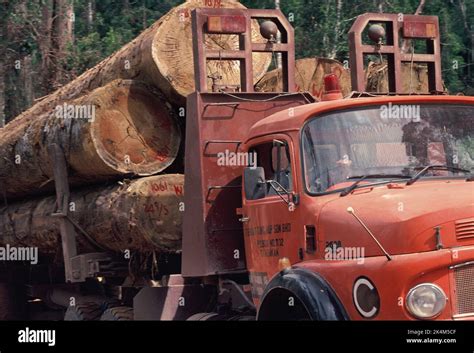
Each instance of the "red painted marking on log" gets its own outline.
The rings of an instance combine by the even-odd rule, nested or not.
[[[184,195],[183,194],[183,186],[181,185],[174,185],[175,194],[178,196]]]
[[[145,211],[147,213],[157,213],[158,218],[159,217],[163,216],[167,216],[169,213],[167,206],[159,202],[155,202],[153,203],[144,205]]]
[[[166,146],[162,146],[161,148],[156,150],[157,155],[155,157],[156,160],[160,161],[164,161],[168,158],[170,153],[170,149],[169,146],[165,145]]]
[[[150,213],[154,212],[154,209],[153,204],[145,204],[144,209],[145,213]]]
[[[222,6],[221,1],[222,0],[204,0],[204,6],[208,7],[219,8]]]
[[[183,18],[181,17],[189,18],[190,16],[189,9],[182,9],[178,11],[178,17]]]
[[[152,183],[151,186],[151,191],[155,193],[163,192],[168,190],[168,186],[167,182],[164,182],[160,181],[160,183]]]
[[[162,162],[166,160],[167,158],[166,156],[156,155],[155,160]]]

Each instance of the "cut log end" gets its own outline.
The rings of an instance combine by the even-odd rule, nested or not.
[[[113,105],[113,109],[105,109],[99,112],[91,127],[91,135],[98,154],[111,168],[125,174],[130,173],[141,176],[152,175],[162,171],[174,161],[178,152],[181,138],[179,129],[166,103],[142,85],[134,85],[129,90],[125,87],[121,90],[114,91],[112,96],[107,96],[106,100],[114,103],[103,106]]]
[[[54,178],[53,165],[48,147],[54,143],[58,143],[64,151],[69,167],[70,186],[82,185],[93,182],[97,183],[124,175],[145,176],[153,175],[163,171],[172,164],[178,153],[181,140],[177,119],[168,103],[149,85],[139,81],[127,80],[116,80],[77,99],[62,104],[39,116],[29,115],[13,128],[9,130],[10,124],[0,132],[0,195],[6,194],[7,198],[17,198],[21,196],[52,192],[52,182]]]
[[[163,19],[153,38],[152,51],[152,56],[160,74],[155,80],[162,91],[176,101],[181,97],[186,97],[195,90],[191,13],[192,10],[198,7],[206,7],[204,0],[189,0],[170,11]],[[230,85],[238,85],[240,81],[240,66],[239,61],[226,61],[212,60],[207,63],[207,75],[217,75],[222,76],[221,82]],[[205,43],[207,49],[226,50],[239,50],[239,37],[235,35],[221,35],[215,34],[206,36]],[[254,84],[265,74],[272,60],[272,55],[267,53],[254,53],[253,59]],[[236,0],[219,0],[218,7],[240,9],[246,8]],[[253,21],[252,26],[252,42],[262,42],[263,38],[260,34],[258,21]],[[208,79],[208,87],[212,86],[212,81]]]

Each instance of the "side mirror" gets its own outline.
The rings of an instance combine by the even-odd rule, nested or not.
[[[244,170],[244,187],[246,199],[251,200],[261,199],[266,197],[267,191],[267,186],[265,180],[265,173],[263,167],[246,167]]]

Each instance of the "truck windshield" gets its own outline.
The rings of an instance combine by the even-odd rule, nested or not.
[[[348,183],[352,183],[351,176],[379,175],[382,180],[386,174],[389,179],[395,175],[404,176],[412,176],[421,169],[429,165],[441,165],[460,168],[472,171],[474,167],[474,107],[467,105],[395,105],[389,104],[381,106],[372,106],[354,110],[337,112],[313,118],[303,126],[302,139],[304,173],[307,190],[311,193],[325,193],[343,189]],[[434,177],[461,176],[451,171],[434,169],[422,177]]]

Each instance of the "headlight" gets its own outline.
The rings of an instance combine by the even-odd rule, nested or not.
[[[432,318],[440,314],[445,307],[447,299],[445,294],[442,289],[434,284],[428,283],[423,283],[412,288],[409,292],[406,299],[406,305],[409,312],[417,318],[424,319]]]

